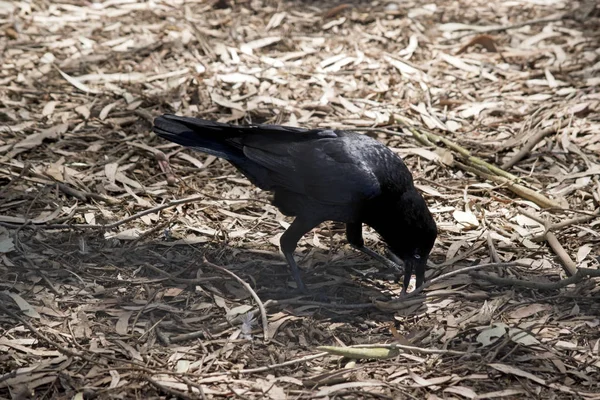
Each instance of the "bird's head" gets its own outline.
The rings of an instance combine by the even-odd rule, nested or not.
[[[387,209],[393,213],[386,213],[386,219],[379,220],[378,226],[373,226],[382,236],[392,253],[402,260],[405,267],[403,292],[407,289],[413,271],[416,276],[416,287],[420,287],[424,282],[424,278],[427,261],[437,236],[437,229],[436,224],[421,194],[415,190],[411,190],[404,193],[393,201],[393,206]]]

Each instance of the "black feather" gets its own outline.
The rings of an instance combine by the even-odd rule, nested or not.
[[[228,160],[260,188],[274,192],[273,204],[285,214],[298,217],[282,237],[282,248],[294,273],[295,263],[291,254],[301,236],[322,222],[329,220],[347,223],[349,241],[358,248],[364,248],[360,231],[356,226],[365,222],[379,232],[394,253],[404,260],[407,265],[416,265],[418,281],[437,234],[435,223],[421,195],[414,186],[411,174],[401,159],[387,147],[372,138],[352,132],[267,125],[240,126],[199,119],[165,115],[155,119],[154,132],[162,138]]]

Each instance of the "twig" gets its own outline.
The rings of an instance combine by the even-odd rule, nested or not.
[[[460,168],[483,178],[505,186],[514,193],[521,197],[532,201],[544,208],[563,208],[557,202],[546,197],[539,193],[520,184],[520,178],[498,167],[472,155],[468,150],[446,138],[425,130],[414,128],[404,117],[394,114],[394,118],[407,128],[419,142],[425,145],[437,147],[437,143],[441,142],[448,148],[457,152],[469,166],[454,160],[454,164]]]
[[[207,257],[203,257],[203,263],[208,266],[228,274],[238,281],[251,295],[256,303],[260,311],[263,328],[264,341],[267,342],[270,340],[268,333],[268,322],[266,310],[263,303],[259,297],[249,284],[247,283],[235,274],[225,268],[212,263],[205,258]]]
[[[157,212],[170,207],[200,200],[206,196],[193,196],[187,198],[176,200],[147,209],[125,218],[110,224],[46,224],[48,225],[40,224],[36,224],[31,220],[25,222],[29,224],[26,228],[33,229],[93,229],[111,230],[133,220],[137,219],[143,216]],[[8,223],[0,222],[1,225],[13,228],[18,228],[21,224]]]
[[[467,272],[474,271],[474,270],[492,267],[499,267],[504,268],[512,266],[529,266],[531,265],[521,261],[512,261],[514,262],[494,263],[480,264],[478,265],[470,266],[459,269],[442,274],[428,281],[420,287],[405,295],[399,300],[405,300],[409,298],[413,297],[420,293],[426,288],[438,282],[446,279],[452,276]]]
[[[562,245],[561,245],[553,231],[567,227],[571,225],[586,222],[600,216],[600,209],[596,210],[593,214],[574,218],[566,220],[553,224],[539,215],[532,213],[524,209],[518,208],[520,213],[538,222],[544,226],[544,233],[540,235],[533,237],[532,240],[538,242],[543,241],[547,241],[549,245],[557,256],[559,257],[562,267],[569,276],[574,276],[577,272],[577,265],[571,258]]]
[[[508,179],[502,176],[493,175],[467,165],[454,161],[455,165],[464,170],[470,172],[483,178],[505,186],[514,193],[523,198],[531,201],[543,208],[562,208],[560,204],[535,191]]]
[[[190,396],[183,392],[175,389],[170,388],[155,381],[148,376],[143,376],[143,379],[161,391],[165,393],[182,399],[189,400],[195,400],[199,397],[194,396]]]
[[[288,299],[276,300],[272,299],[268,300],[264,303],[265,307],[269,307],[279,305],[303,305],[316,306],[324,308],[345,309],[363,309],[373,307],[372,303],[343,304],[337,303],[330,303],[313,301],[307,300],[303,300],[299,298]]]
[[[116,199],[109,197],[100,195],[95,193],[87,192],[77,189],[71,187],[63,183],[56,182],[56,184],[60,190],[66,194],[70,195],[82,201],[87,201],[90,199],[92,199],[105,202],[109,204],[117,204],[121,202]]]
[[[145,263],[143,266],[150,269],[155,272],[165,276],[165,278],[172,281],[176,283],[181,283],[189,285],[194,285],[210,281],[222,280],[222,277],[215,276],[191,279],[179,278],[165,271],[150,264]]]
[[[262,372],[269,371],[279,368],[297,364],[323,357],[330,354],[326,352],[322,352],[316,354],[305,356],[298,359],[290,360],[282,363],[269,365],[261,367],[250,369],[245,369],[236,371],[234,370],[226,372],[226,374],[249,374]],[[223,375],[223,373],[215,373],[215,375]],[[208,374],[208,376],[212,376],[212,374]]]
[[[380,347],[382,348],[397,349],[419,353],[424,354],[436,354],[459,355],[471,355],[482,356],[477,353],[472,353],[459,351],[440,349],[431,349],[399,344],[395,343],[390,344],[366,344],[352,345],[347,347],[356,348],[376,348]]]
[[[558,240],[556,236],[553,232],[546,232],[546,240],[552,249],[559,258],[564,269],[566,273],[570,276],[576,275],[578,269],[576,264],[571,258],[563,247]]]
[[[476,34],[480,34],[487,33],[507,31],[507,30],[516,29],[529,25],[544,24],[544,23],[555,22],[562,20],[566,15],[562,14],[557,16],[541,18],[517,23],[509,25],[478,29],[472,32],[466,33],[457,37],[450,39],[445,40],[445,42],[462,39],[462,38]]]
[[[490,255],[491,260],[495,263],[499,263],[500,260],[492,239],[490,230],[489,232],[488,230],[487,236],[486,238]]]
[[[503,278],[484,274],[475,272],[471,273],[470,275],[476,278],[484,280],[500,286],[511,286],[522,287],[539,290],[555,290],[560,289],[569,285],[577,283],[589,277],[600,277],[600,270],[585,268],[579,268],[576,273],[568,278],[555,282],[534,282],[508,278]]]
[[[354,127],[348,129],[349,131],[364,132],[369,132],[382,133],[394,136],[410,136],[410,134],[402,132],[395,131],[390,129],[378,128],[364,128]]]
[[[557,132],[560,127],[552,126],[539,131],[526,142],[523,146],[510,160],[506,162],[502,165],[502,169],[509,169],[516,164],[522,159],[541,141],[547,136]]]
[[[406,119],[398,115],[394,115],[394,118],[400,122],[414,135],[415,131],[419,135],[425,136],[430,141],[434,143],[441,142],[449,148],[457,152],[468,162],[474,165],[483,167],[492,173],[506,178],[512,181],[520,181],[520,178],[512,174],[505,171],[498,167],[472,155],[468,150],[445,137],[440,136],[428,131],[421,129],[420,130],[411,125]]]
[[[553,231],[561,229],[567,227],[571,225],[587,222],[593,219],[600,217],[600,208],[594,212],[594,213],[590,215],[586,215],[569,219],[556,223],[550,224],[547,229]]]

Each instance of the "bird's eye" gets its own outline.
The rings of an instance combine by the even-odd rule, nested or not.
[[[414,254],[414,258],[418,260],[422,258],[421,257],[419,254]]]

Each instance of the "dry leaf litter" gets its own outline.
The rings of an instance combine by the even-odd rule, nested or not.
[[[327,3],[306,1],[243,0],[193,1],[129,0],[37,2],[0,0],[0,332],[0,397],[5,398],[120,398],[247,399],[326,398],[421,399],[550,398],[600,399],[600,291],[598,287],[600,179],[600,9],[594,1],[543,0]],[[424,293],[399,302],[393,274],[347,247],[342,225],[325,224],[304,238],[298,249],[306,284],[322,298],[297,297],[276,244],[289,221],[268,203],[269,198],[223,161],[158,140],[150,131],[153,117],[166,112],[237,122],[359,129],[383,141],[405,159],[434,214],[440,230],[428,279],[473,265],[493,264],[436,280]],[[377,247],[378,237],[367,229],[366,240]],[[571,275],[573,285],[560,284]]]

